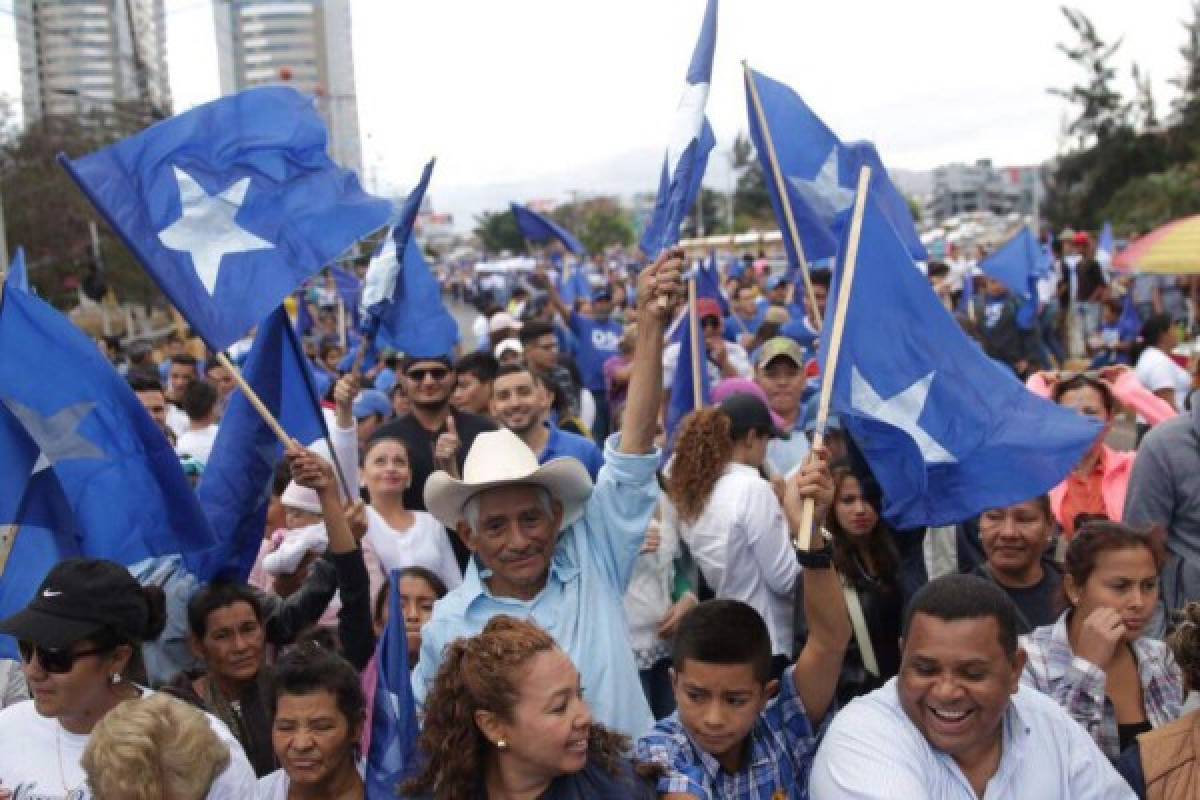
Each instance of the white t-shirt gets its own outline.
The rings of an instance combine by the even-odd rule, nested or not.
[[[187,431],[190,425],[189,419],[186,413],[176,405],[168,403],[166,410],[166,419],[167,425],[175,435],[177,439]]]
[[[0,787],[14,791],[14,800],[91,800],[92,795],[87,785],[81,759],[90,737],[66,731],[56,719],[44,717],[37,713],[33,701],[29,700],[0,711]],[[240,745],[222,723],[214,717],[206,714],[213,729],[229,749],[231,759],[229,765],[215,780],[207,796],[208,800],[243,800],[254,796],[256,781],[255,775]],[[147,690],[142,696],[153,694]]]
[[[189,456],[204,464],[208,463],[218,430],[219,425],[213,424],[198,430],[188,430],[177,437],[176,448],[177,454],[181,456]]]
[[[1181,367],[1163,351],[1156,347],[1147,347],[1139,357],[1135,370],[1135,374],[1140,383],[1152,393],[1162,389],[1174,389],[1176,410],[1182,411],[1191,386],[1191,377],[1187,370]]]
[[[282,768],[265,776],[258,780],[254,800],[287,800],[290,783],[289,777]]]
[[[368,525],[366,540],[379,561],[385,576],[396,570],[400,570],[412,566],[419,566],[430,570],[439,576],[450,591],[462,584],[462,573],[444,527],[428,512],[413,512],[413,524],[406,530],[400,531],[393,528],[370,506],[366,507]]]

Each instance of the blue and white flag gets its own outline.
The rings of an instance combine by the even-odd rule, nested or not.
[[[4,284],[5,288],[15,288],[26,292],[30,291],[25,251],[23,247],[18,246],[10,262]]]
[[[665,249],[678,243],[680,227],[699,195],[709,154],[715,145],[715,138],[705,112],[711,81],[717,24],[717,0],[707,0],[705,15],[686,76],[685,88],[672,123],[672,129],[661,173],[654,212],[640,242],[640,249],[652,261]]]
[[[408,663],[408,642],[398,583],[398,573],[393,571],[389,577],[390,585],[388,623],[376,651],[377,675],[370,745],[365,772],[366,800],[392,800],[397,797],[397,787],[416,772],[418,755],[417,746],[418,725]]]
[[[848,226],[859,171],[862,166],[872,167],[871,189],[884,213],[896,228],[913,260],[928,261],[928,254],[917,233],[907,202],[891,182],[874,145],[868,142],[843,143],[791,88],[753,70],[747,70],[746,87],[750,134],[760,161],[774,210],[793,266],[800,264],[797,246],[793,241],[780,192],[786,190],[804,254],[809,262],[836,255],[838,239]],[[770,132],[784,187],[776,186],[765,134]],[[753,98],[755,90],[760,101],[767,132],[760,125]]]
[[[549,218],[519,204],[511,203],[510,206],[523,238],[530,242],[542,244],[557,240],[571,253],[582,258],[588,254],[583,244],[569,231]]]
[[[460,339],[457,324],[442,301],[441,290],[412,234],[416,216],[429,183],[435,160],[431,159],[425,167],[418,183],[407,198],[396,221],[368,266],[363,288],[364,332],[382,344],[407,355],[435,357],[450,353]]]
[[[1043,494],[1066,477],[1103,431],[1100,424],[1030,393],[1009,371],[987,358],[979,347],[968,339],[938,300],[925,277],[913,266],[909,252],[879,205],[868,196],[833,390],[833,410],[861,449],[884,491],[883,516],[898,529],[955,524],[990,508],[1008,506]],[[829,354],[833,324],[822,330],[821,359]],[[840,262],[830,296],[837,298],[845,266]],[[822,363],[822,375],[829,375],[829,365]]]
[[[340,168],[328,157],[326,127],[309,99],[291,88],[262,86],[202,105],[80,159],[58,159],[200,337],[214,350],[224,350],[269,313],[301,282],[334,260],[358,240],[385,225],[391,210],[389,202],[364,193],[355,174]]]
[[[184,558],[191,573],[204,583],[218,578],[246,582],[261,544],[272,479],[283,452],[282,444],[240,390],[231,397],[196,493],[218,539],[215,548]],[[244,366],[243,376],[288,435],[305,445],[329,438],[312,369],[282,306],[261,322]]]
[[[152,556],[199,552],[212,546],[213,534],[171,446],[127,384],[84,333],[43,301],[23,291],[6,292],[0,310],[0,468],[6,488],[0,511],[0,531],[18,525],[14,549],[0,577],[0,596],[13,599],[38,585],[48,569],[61,558],[78,555],[130,564]]]

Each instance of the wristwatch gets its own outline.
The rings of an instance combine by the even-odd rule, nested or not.
[[[821,545],[820,549],[806,550],[795,549],[795,553],[798,563],[803,567],[811,569],[829,569],[832,565],[832,549],[831,544],[832,536],[826,528],[822,527],[819,530]]]

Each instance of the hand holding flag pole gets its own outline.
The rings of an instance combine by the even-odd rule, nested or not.
[[[804,251],[804,246],[800,236],[791,205],[788,189],[780,168],[770,127],[767,123],[756,84],[752,76],[747,62],[743,59],[742,63],[745,79],[758,122],[765,140],[768,160],[771,166],[772,178],[778,190],[788,228],[788,233],[794,244],[799,261],[799,268],[802,276],[814,326],[819,330],[823,324],[821,310],[818,306],[810,275],[810,269]],[[805,507],[812,508],[812,503],[808,502]]]
[[[831,333],[829,349],[825,363],[826,367],[821,377],[821,387],[818,403],[815,432],[812,449],[817,451],[824,447],[824,436],[827,423],[841,345],[853,282],[871,173],[870,167],[863,166],[860,171],[847,249],[843,262]],[[815,500],[809,496],[804,502],[799,528],[796,532],[795,547],[806,551],[811,548],[811,537],[815,511]]]

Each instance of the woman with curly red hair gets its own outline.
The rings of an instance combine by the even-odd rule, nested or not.
[[[596,800],[649,800],[655,796],[653,787],[622,754],[630,750],[630,740],[593,722],[577,669],[548,633],[531,622],[501,615],[492,618],[478,636],[456,640],[448,647],[425,705],[426,715],[418,745],[425,760],[421,773],[404,787],[405,795],[447,800],[525,796],[549,800],[573,798]]]
[[[714,596],[742,601],[760,611],[770,632],[773,662],[771,679],[777,679],[793,660],[794,592],[800,568],[794,555],[787,521],[774,489],[760,474],[769,440],[785,436],[776,427],[764,401],[747,394],[733,394],[714,409],[705,409],[690,414],[681,425],[665,489],[670,502],[664,512],[664,526],[676,526]]]

